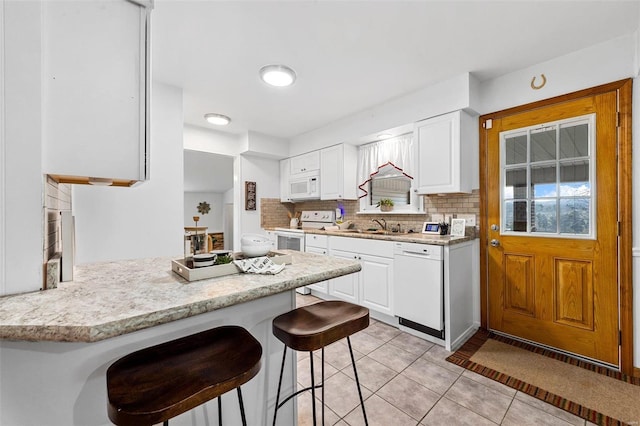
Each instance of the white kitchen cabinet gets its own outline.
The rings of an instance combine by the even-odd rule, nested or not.
[[[313,151],[308,153],[295,156],[290,158],[290,175],[295,176],[303,173],[307,173],[320,170],[320,151]]]
[[[464,111],[460,110],[454,112],[431,118],[415,123],[414,132],[414,138],[417,143],[418,166],[417,175],[417,193],[422,194],[453,193],[470,193],[475,188],[479,188],[478,167],[478,124],[477,117],[473,117]]]
[[[329,280],[329,295],[348,302],[356,304],[360,304],[359,293],[359,288],[360,272],[339,277]],[[331,250],[331,256],[339,258],[352,260],[357,259],[357,253],[341,251],[339,250]]]
[[[342,199],[353,200],[357,200],[357,149],[354,145],[341,144],[325,148],[320,151],[320,170],[321,200],[337,200]]]
[[[394,260],[390,258],[360,254],[361,267],[359,283],[360,297],[360,304],[373,310],[389,315],[393,315],[393,296],[392,292],[393,286],[393,268]]]
[[[393,243],[389,241],[379,241],[375,240],[332,236],[329,241],[330,255],[335,257],[359,260],[362,268],[359,273],[332,279],[329,284],[329,295],[340,299],[359,304],[377,312],[391,316],[393,315]]]
[[[150,35],[149,18],[152,3],[132,0],[97,0],[88,2],[43,2],[42,22],[43,58],[43,170],[61,182],[86,183],[89,177],[109,178],[119,185],[129,186],[136,182],[148,179],[149,157],[149,128],[150,73],[149,50]]]
[[[311,234],[307,234],[305,240],[305,251],[308,252],[323,255],[328,255],[328,249],[327,245],[328,241],[328,237],[324,235]],[[328,281],[326,280],[321,282],[315,283],[307,286],[307,288],[311,289],[314,293],[318,292],[324,295],[328,294]]]
[[[280,196],[281,202],[291,202],[290,191],[289,179],[290,171],[290,160],[291,159],[287,158],[280,161]]]

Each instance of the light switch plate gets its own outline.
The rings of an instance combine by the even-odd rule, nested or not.
[[[465,219],[465,226],[476,226],[476,215],[472,214],[457,214],[457,218],[461,219]]]

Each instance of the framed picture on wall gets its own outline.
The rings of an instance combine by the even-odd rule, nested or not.
[[[256,210],[256,182],[249,181],[245,181],[245,210]]]

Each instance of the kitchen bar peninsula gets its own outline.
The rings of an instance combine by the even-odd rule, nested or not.
[[[0,298],[0,425],[108,425],[105,372],[109,365],[122,356],[139,349],[222,325],[234,324],[246,327],[264,347],[261,373],[243,387],[248,421],[250,425],[267,425],[272,415],[283,345],[270,333],[272,318],[296,307],[294,288],[360,271],[358,262],[292,251],[292,264],[276,275],[239,274],[199,281],[188,282],[171,271],[169,257],[90,264],[76,267],[74,281],[60,284],[58,289]],[[215,400],[171,420],[172,425],[205,425],[216,421],[217,411]],[[237,398],[222,397],[225,424],[240,424]],[[283,391],[292,391],[295,383],[295,363],[291,355],[288,361]],[[294,403],[289,410],[279,410],[279,425],[295,425]]]

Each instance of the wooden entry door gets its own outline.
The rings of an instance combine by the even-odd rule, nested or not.
[[[618,236],[617,97],[614,91],[529,110],[494,119],[486,134],[486,204],[487,244],[488,328],[494,330],[593,359],[615,366],[619,366]]]

